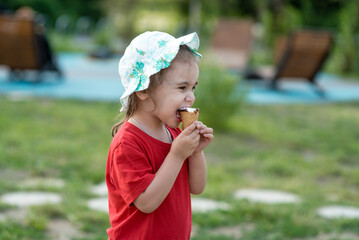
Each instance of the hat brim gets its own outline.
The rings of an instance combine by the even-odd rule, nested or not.
[[[180,43],[177,45],[184,45],[188,46],[193,53],[197,56],[201,58],[202,56],[201,54],[196,51],[198,50],[200,43],[200,41],[198,36],[195,32],[181,37],[176,39]]]

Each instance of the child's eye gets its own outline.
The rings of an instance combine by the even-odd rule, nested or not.
[[[185,90],[186,87],[185,86],[181,86],[182,87],[178,87],[180,88],[178,89]]]
[[[196,88],[196,87],[195,85],[192,89],[193,92]]]

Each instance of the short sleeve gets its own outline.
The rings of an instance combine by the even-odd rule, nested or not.
[[[141,193],[145,191],[155,176],[151,165],[147,156],[140,147],[124,143],[120,143],[116,148],[113,153],[112,161],[113,160],[111,172],[112,177],[112,181],[117,190],[125,201],[127,205],[130,205]]]

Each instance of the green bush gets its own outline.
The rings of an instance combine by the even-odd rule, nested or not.
[[[236,90],[238,80],[237,76],[217,67],[204,65],[200,67],[200,72],[198,89],[196,92],[196,99],[195,106],[200,108],[200,113],[199,120],[208,126],[216,130],[224,130],[228,129],[227,121],[239,108],[243,98],[243,94]]]
[[[82,44],[76,41],[73,35],[65,35],[57,33],[53,31],[54,32],[50,32],[49,37],[50,42],[52,47],[55,52],[83,52],[87,50],[86,48],[86,44]]]

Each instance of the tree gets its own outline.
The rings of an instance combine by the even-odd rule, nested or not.
[[[355,37],[358,31],[359,25],[358,23],[359,19],[358,14],[359,16],[359,8],[358,1],[352,0],[347,2],[346,6],[341,10],[339,20],[340,20],[339,29],[340,36],[339,40],[338,45],[342,52],[343,56],[343,60],[341,66],[342,71],[346,73],[355,71],[359,67],[358,64],[359,58],[356,44],[357,45]]]

